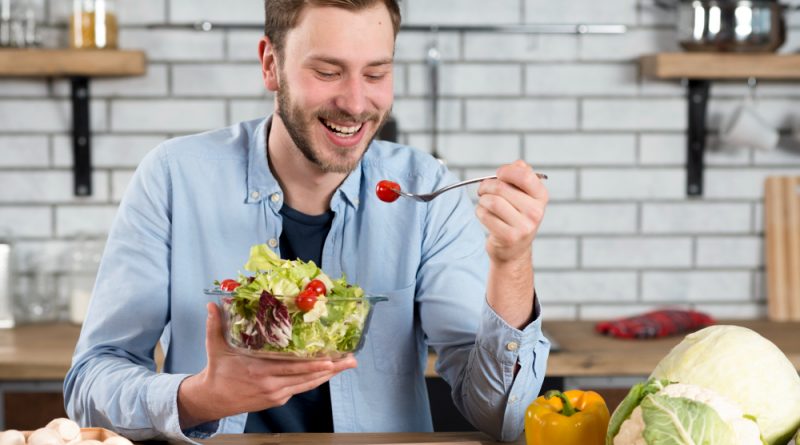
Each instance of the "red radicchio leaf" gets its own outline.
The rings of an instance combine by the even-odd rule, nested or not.
[[[258,310],[256,315],[258,329],[260,333],[265,339],[267,343],[275,347],[283,348],[289,345],[292,335],[292,327],[289,315],[288,308],[268,291],[264,290],[260,297]]]

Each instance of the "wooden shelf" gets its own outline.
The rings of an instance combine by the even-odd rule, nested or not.
[[[760,80],[783,80],[800,79],[800,54],[756,54],[712,53],[665,53],[643,56],[640,61],[642,73],[645,77],[660,79],[687,79],[710,80],[741,79],[756,78]]]
[[[752,79],[761,80],[800,80],[800,54],[757,54],[693,52],[683,53],[662,53],[644,56],[639,60],[642,76],[664,80],[687,80],[688,125],[687,138],[687,180],[686,191],[688,196],[701,196],[703,192],[704,155],[706,142],[706,121],[707,107],[712,81],[719,80]]]
[[[92,194],[92,181],[90,111],[90,102],[89,79],[93,77],[115,77],[144,75],[146,71],[146,58],[144,52],[133,50],[84,50],[62,49],[0,49],[0,77],[70,77],[73,121],[72,121],[74,192],[76,196],[88,196]]]
[[[0,54],[0,77],[107,77],[136,76],[146,74],[146,59],[144,51],[132,50],[82,50],[60,49],[1,49]]]

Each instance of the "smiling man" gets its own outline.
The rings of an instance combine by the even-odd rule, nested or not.
[[[453,401],[463,415],[477,428],[498,439],[515,440],[522,431],[525,408],[536,397],[544,376],[550,343],[541,335],[541,321],[533,284],[532,246],[548,199],[547,191],[528,165],[520,161],[498,168],[498,179],[481,183],[477,208],[462,189],[425,204],[401,199],[390,204],[378,200],[373,190],[380,180],[390,179],[413,191],[429,191],[456,181],[456,177],[432,157],[408,146],[373,140],[389,114],[393,100],[393,55],[401,15],[396,0],[266,0],[266,31],[258,46],[265,88],[275,93],[275,115],[216,131],[169,140],[152,151],[140,165],[124,197],[110,234],[87,317],[64,388],[67,412],[84,425],[108,427],[136,440],[159,438],[191,440],[221,433],[260,432],[358,432],[431,431],[432,423],[424,377],[428,347],[437,351],[436,369],[452,388]],[[315,261],[329,276],[345,276],[372,294],[387,295],[390,301],[377,305],[365,346],[357,355],[336,361],[287,361],[260,359],[237,354],[226,344],[217,307],[205,299],[202,290],[219,277],[236,276],[252,245],[265,243],[283,258]],[[156,373],[153,351],[160,338],[166,352],[163,372]]]

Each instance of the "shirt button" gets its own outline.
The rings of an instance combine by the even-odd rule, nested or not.
[[[257,191],[252,191],[250,195],[250,197],[254,200],[256,200],[260,198],[260,193]]]
[[[270,198],[273,203],[275,203],[279,202],[281,198],[279,193],[273,193]]]
[[[506,348],[509,351],[515,351],[519,348],[517,347],[519,346],[517,342],[512,341],[512,342],[507,343]]]
[[[519,398],[515,395],[511,395],[509,398],[509,404],[513,404],[517,402],[518,402]]]
[[[273,238],[268,240],[268,245],[272,248],[273,248],[277,247],[278,243],[279,242],[275,239]]]

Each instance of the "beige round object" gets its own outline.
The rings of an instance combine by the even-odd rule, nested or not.
[[[104,440],[103,444],[106,445],[133,445],[131,441],[126,438],[122,436],[114,436],[108,438]]]
[[[65,443],[78,442],[81,438],[81,433],[80,426],[73,421],[67,418],[56,418],[47,424],[46,427],[57,431],[62,439]]]
[[[32,433],[28,438],[27,445],[65,445],[59,433],[55,429],[49,428],[39,428]]]
[[[78,442],[78,445],[102,445],[102,442],[101,442],[97,440],[84,440],[80,442]]]
[[[25,445],[26,442],[24,434],[17,430],[11,429],[1,432],[0,433],[0,445]]]

